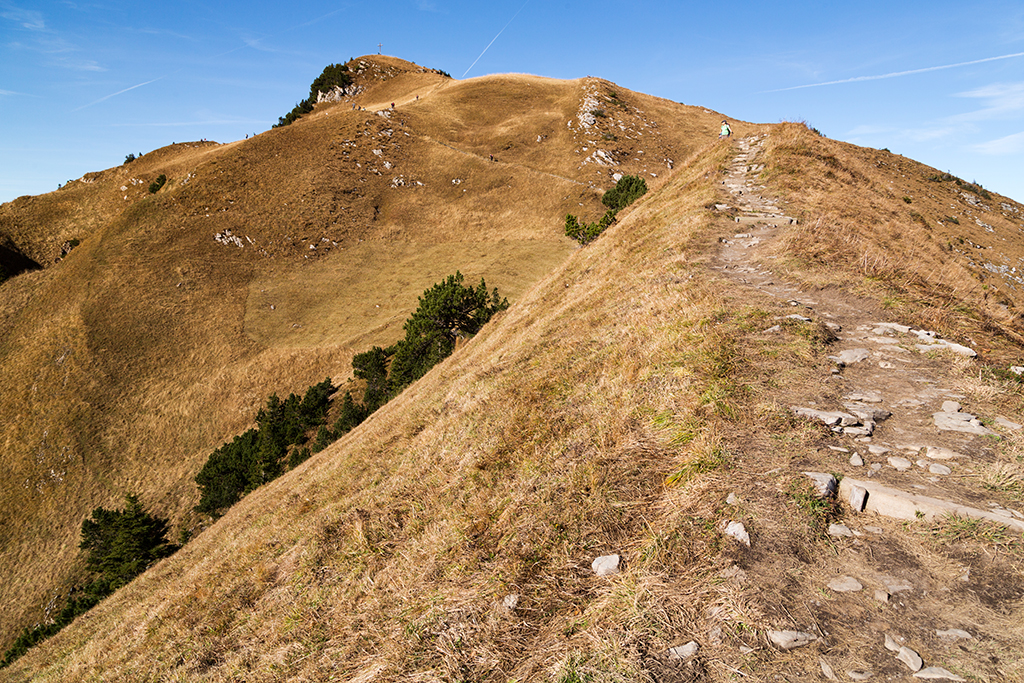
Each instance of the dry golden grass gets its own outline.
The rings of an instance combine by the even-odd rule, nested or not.
[[[880,677],[903,674],[874,657],[884,631],[906,635],[928,660],[986,681],[1023,679],[1012,653],[1024,642],[1017,604],[1024,591],[1016,561],[990,555],[984,538],[941,544],[929,530],[890,524],[870,547],[827,539],[821,530],[834,511],[809,504],[800,470],[836,468],[828,429],[792,418],[789,402],[828,375],[828,334],[789,322],[774,336],[762,331],[792,309],[715,275],[706,267],[725,222],[704,208],[720,198],[720,178],[734,151],[728,141],[696,148],[598,240],[547,271],[510,263],[524,292],[463,348],[325,452],[246,497],[185,547],[0,674],[6,680],[73,681],[481,680],[708,681],[818,678],[821,655],[839,670],[874,667]],[[122,422],[103,435],[113,446],[137,438],[134,407],[145,405],[146,428],[159,431],[170,411],[183,440],[202,441],[187,425],[204,409],[205,434],[248,420],[267,390],[307,384],[346,359],[356,326],[341,318],[308,325],[308,333],[326,341],[331,324],[339,329],[338,347],[306,345],[296,328],[268,325],[266,293],[297,309],[312,304],[297,283],[314,281],[322,290],[347,276],[341,249],[305,268],[284,266],[309,244],[297,245],[276,245],[274,268],[259,268],[237,255],[213,269],[201,257],[161,266],[158,253],[145,262],[148,291],[162,281],[168,292],[143,306],[113,286],[134,261],[110,248],[84,243],[61,267],[94,268],[95,297],[80,301],[38,273],[42,298],[17,310],[10,329],[30,329],[52,319],[53,346],[21,347],[25,368],[63,369],[52,360],[64,340],[83,350],[108,349],[66,380],[77,391],[95,371],[115,376],[154,366],[137,391],[117,400],[94,388]],[[481,135],[455,116],[475,103],[460,86],[483,87],[488,79],[475,79],[410,103],[407,126],[438,139],[485,151]],[[877,587],[894,566],[911,568],[928,589],[914,599],[923,626],[861,594],[834,595],[821,587],[839,573],[855,572]],[[547,161],[515,146],[496,162],[467,161],[489,172],[549,173],[584,180],[595,170],[563,163],[578,141],[551,136],[560,151]],[[415,269],[414,247],[395,245],[373,226],[343,249],[359,256],[348,267],[385,253]],[[144,331],[175,317],[151,315],[153,310],[183,310],[175,296],[191,297],[177,346],[149,348]],[[820,644],[784,654],[765,646],[764,630],[791,627],[823,635]],[[267,139],[310,145],[345,106],[340,104]],[[437,252],[472,256],[478,241],[447,237],[468,234],[452,217],[431,233]],[[487,253],[555,256],[556,248],[523,246],[549,229],[524,222],[514,240]],[[978,638],[959,652],[938,641],[933,628],[969,624]],[[676,665],[658,656],[667,648],[695,639],[702,645],[694,665]],[[623,556],[623,573],[605,580],[592,576],[590,561],[609,552]],[[198,458],[160,469],[170,499]],[[741,520],[754,539],[750,549],[722,536],[721,524]],[[979,400],[1000,401],[966,367],[959,371]],[[797,259],[810,260],[806,220],[792,239]],[[700,132],[706,114],[658,126]],[[966,566],[981,578],[969,591],[955,582]],[[856,273],[855,258],[832,245],[841,265]],[[821,269],[791,275],[825,284]],[[515,76],[510,82],[532,90],[535,79]],[[678,107],[649,99],[639,110]],[[225,252],[206,246],[201,253],[221,260]],[[324,293],[332,301],[351,301],[344,292]],[[117,336],[106,321],[128,321]],[[160,448],[156,435],[138,459]],[[502,605],[508,595],[519,596],[514,610]],[[127,222],[108,228],[131,233]]]
[[[0,206],[0,232],[49,268],[5,283],[0,308],[0,370],[5,378],[0,407],[5,479],[0,485],[4,553],[0,558],[0,644],[40,617],[41,609],[75,577],[79,525],[94,507],[117,505],[130,490],[177,529],[202,526],[191,510],[197,498],[192,478],[214,447],[247,428],[268,394],[298,392],[327,375],[344,381],[352,354],[374,343],[392,343],[421,291],[455,270],[486,279],[514,301],[577,247],[561,234],[565,213],[601,215],[600,191],[611,186],[610,169],[581,164],[586,135],[567,132],[566,121],[575,118],[585,81],[551,81],[529,76],[492,77],[459,83],[399,60],[366,58],[380,65],[359,104],[399,101],[398,111],[389,119],[344,103],[326,105],[291,126],[230,144],[180,143],[146,154],[130,164],[88,175],[56,192]],[[599,125],[622,125],[647,132],[616,142],[624,160],[618,171],[642,173],[653,158],[663,178],[666,158],[682,159],[715,130],[708,113],[615,88],[623,104]],[[227,229],[243,241],[243,249],[212,241]],[[59,265],[53,262],[71,237],[82,241]],[[154,196],[147,187],[162,172],[169,182]]]
[[[770,191],[779,192],[786,201],[786,210],[801,220],[776,246],[777,255],[789,261],[788,276],[819,286],[837,285],[882,295],[882,304],[907,321],[978,346],[994,361],[1005,363],[1019,357],[1020,311],[1024,309],[1024,296],[1010,269],[1024,255],[1018,235],[1021,205],[994,194],[987,200],[923,164],[883,151],[869,150],[817,136],[801,124],[787,123],[773,129],[765,144],[768,168],[761,174]],[[1007,274],[999,275],[989,271],[1006,264]]]

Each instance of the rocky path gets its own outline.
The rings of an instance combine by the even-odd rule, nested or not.
[[[834,290],[808,292],[776,275],[768,266],[766,247],[783,230],[796,222],[782,213],[775,202],[762,196],[754,178],[763,166],[757,162],[765,136],[738,139],[718,209],[733,217],[737,233],[721,240],[712,268],[737,282],[791,306],[788,317],[807,324],[824,324],[837,335],[832,370],[792,399],[792,411],[807,419],[824,421],[836,436],[825,456],[829,470],[844,474],[840,485],[828,474],[808,473],[824,495],[838,495],[844,507],[846,525],[833,525],[831,531],[849,572],[822,587],[835,595],[860,593],[881,606],[898,599],[901,606],[916,604],[905,597],[918,590],[922,596],[945,580],[972,583],[969,566],[963,576],[943,576],[921,570],[915,562],[895,562],[881,570],[875,556],[886,556],[879,517],[900,520],[937,520],[949,515],[993,521],[1010,530],[1024,533],[1024,510],[981,485],[981,472],[997,465],[999,440],[1022,428],[1011,416],[974,414],[972,399],[981,404],[981,386],[965,386],[962,373],[951,372],[952,365],[973,363],[974,350],[939,338],[935,333],[885,321],[876,303]],[[829,680],[865,680],[875,672],[882,680],[968,680],[934,663],[945,645],[957,640],[984,637],[985,624],[964,614],[947,614],[951,607],[920,599],[917,613],[904,612],[905,619],[888,621],[888,628],[905,632],[879,634],[869,651],[839,659],[821,658],[821,674]],[[824,635],[782,630],[768,633],[768,640],[783,651],[814,642]],[[764,333],[781,333],[781,327],[770,327]]]

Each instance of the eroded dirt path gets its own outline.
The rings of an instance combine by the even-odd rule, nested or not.
[[[735,234],[721,240],[711,268],[736,282],[789,307],[777,322],[793,319],[800,324],[825,325],[837,336],[833,353],[837,364],[789,398],[793,411],[829,424],[835,439],[820,452],[820,469],[844,475],[840,493],[845,525],[835,528],[836,557],[824,560],[821,591],[832,601],[816,604],[817,615],[831,616],[832,629],[817,622],[779,624],[779,628],[806,628],[818,638],[822,675],[832,680],[866,680],[857,676],[872,674],[875,680],[913,680],[914,666],[897,659],[893,644],[919,652],[924,673],[937,666],[954,676],[935,680],[1021,680],[999,666],[997,653],[1020,647],[1020,631],[1006,628],[1005,616],[1018,613],[1024,593],[1024,578],[1015,563],[950,550],[923,557],[914,551],[913,530],[897,520],[940,520],[947,506],[965,506],[1018,532],[1024,528],[1024,509],[1011,498],[983,485],[983,473],[998,465],[1003,440],[1020,429],[1020,416],[993,414],[980,382],[974,384],[956,369],[972,363],[973,351],[887,319],[876,303],[836,290],[808,291],[772,272],[767,246],[794,223],[771,199],[762,197],[755,178],[763,167],[758,161],[764,136],[739,139],[717,208],[735,219]],[[863,512],[851,506],[851,488],[869,489]],[[783,334],[769,322],[763,334]],[[886,495],[881,487],[895,491],[886,508]],[[923,503],[930,499],[940,502],[936,509]]]

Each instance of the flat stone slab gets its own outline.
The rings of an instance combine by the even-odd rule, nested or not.
[[[829,356],[830,359],[842,365],[850,365],[867,359],[870,355],[870,350],[863,348],[846,349],[835,356]]]
[[[748,225],[788,225],[796,223],[794,218],[783,216],[739,216],[734,219],[737,224]]]
[[[920,512],[926,520],[933,520],[952,515],[994,522],[1017,532],[1024,533],[1024,521],[995,512],[971,507],[953,502],[904,491],[873,482],[844,477],[840,483],[840,499],[850,501],[854,510],[865,511],[896,519],[915,520]],[[857,498],[864,495],[863,505]]]
[[[945,680],[957,682],[965,682],[967,680],[941,667],[928,667],[915,672],[913,676],[920,679],[931,680]]]
[[[986,427],[974,416],[968,413],[956,412],[939,412],[933,414],[934,423],[939,430],[948,431],[953,431],[978,435],[996,435],[996,433]]]
[[[844,576],[832,580],[827,584],[828,588],[836,592],[856,592],[863,589],[863,584],[854,577]]]

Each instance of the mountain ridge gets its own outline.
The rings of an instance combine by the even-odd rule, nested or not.
[[[679,595],[707,595],[707,587],[680,577],[777,561],[727,545],[713,530],[728,481],[759,462],[742,447],[743,410],[762,415],[791,437],[794,462],[817,458],[824,435],[789,424],[778,404],[785,394],[767,376],[788,387],[828,367],[824,340],[795,334],[776,350],[786,360],[772,366],[755,333],[777,310],[709,277],[706,265],[734,218],[720,181],[731,157],[730,141],[715,142],[718,113],[678,108],[680,121],[655,120],[629,100],[671,107],[590,78],[570,85],[569,94],[536,79],[486,78],[451,84],[389,112],[396,89],[363,92],[386,114],[357,112],[341,101],[249,142],[181,148],[217,162],[169,179],[175,193],[143,195],[160,156],[101,173],[86,185],[109,182],[108,206],[128,175],[141,181],[125,216],[95,228],[59,263],[5,282],[4,363],[46,390],[93,387],[85,405],[65,409],[71,426],[103,413],[120,414],[113,429],[78,435],[89,458],[105,442],[104,467],[115,463],[118,442],[149,452],[174,431],[189,460],[153,469],[161,512],[189,499],[189,477],[207,444],[241,430],[266,394],[344,374],[355,345],[390,335],[421,286],[408,276],[439,260],[445,238],[460,246],[450,264],[507,236],[523,248],[481,260],[480,270],[509,267],[515,305],[452,357],[326,452],[246,498],[189,544],[12,668],[11,676],[86,677],[97,671],[119,669],[217,680],[275,670],[321,679],[333,674],[396,679],[429,670],[438,678],[557,677],[571,670],[671,680],[642,654],[701,620],[696,610],[656,588],[666,580]],[[882,309],[901,319],[938,323],[944,335],[971,335],[994,362],[1018,357],[1015,282],[959,255],[960,244],[1010,237],[1003,256],[1015,257],[1016,204],[984,198],[907,160],[823,139],[796,125],[754,126],[738,122],[737,135],[769,134],[758,181],[798,219],[764,257],[780,275],[817,288],[846,287],[890,303]],[[409,263],[395,280],[405,288],[374,326],[373,312],[353,316],[344,350],[310,319],[270,325],[270,310],[309,308],[300,291],[338,280],[346,250],[370,272],[405,252]],[[623,171],[646,173],[653,190],[592,246],[577,251],[559,233],[564,212],[601,211],[598,188]],[[656,139],[657,171],[636,146],[603,149],[618,165],[598,164],[591,143],[603,138],[582,123],[588,113],[601,130],[589,96],[625,113],[614,124],[625,140]],[[287,139],[293,165],[304,150],[323,149],[324,130],[334,130],[333,163],[349,171],[342,186],[314,168],[306,185],[271,154]],[[819,548],[822,540],[801,527],[785,530],[777,517],[787,498],[775,496],[760,523],[770,547]],[[586,553],[619,549],[638,570],[618,583],[596,584],[586,575]],[[542,88],[536,128],[502,125],[505,100]],[[7,443],[40,444],[31,427],[53,404],[38,402],[35,413],[3,408],[21,431],[4,435]],[[398,201],[392,170],[438,190],[438,196]],[[118,398],[102,386],[124,376],[142,372],[143,388]],[[28,250],[41,256],[75,236],[66,224]],[[513,593],[538,616],[512,620],[496,605]],[[374,187],[342,215],[336,194],[369,183]],[[536,170],[565,174],[557,189],[539,197]],[[127,469],[104,495],[117,500],[142,472]],[[265,177],[245,172],[262,146],[259,157],[279,167]],[[725,670],[705,663],[689,680],[718,680]],[[467,113],[490,107],[493,120],[475,130]],[[535,134],[559,146],[549,157],[528,143]],[[48,344],[27,345],[33,324],[46,327]],[[129,273],[146,306],[116,284]],[[5,234],[12,214],[41,200],[5,204]],[[430,217],[440,222],[410,241],[411,227]],[[136,435],[171,419],[175,427],[142,440]],[[673,471],[693,472],[681,487],[664,484]],[[576,634],[604,642],[592,657]],[[244,247],[212,240],[229,228]],[[629,592],[658,598],[630,608]],[[65,545],[76,532],[73,511],[66,519]],[[340,606],[364,604],[351,622]],[[196,369],[183,375],[171,371],[184,359]],[[946,221],[953,196],[961,222]],[[71,295],[82,282],[95,299]],[[47,433],[45,446],[73,436]],[[782,614],[754,616],[758,628]],[[416,261],[420,242],[436,249]],[[316,637],[294,637],[289,622]]]

